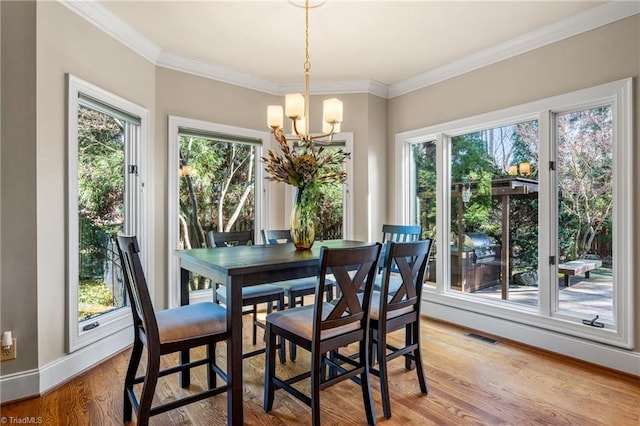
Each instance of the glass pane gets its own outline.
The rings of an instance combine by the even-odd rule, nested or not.
[[[220,142],[212,139],[179,136],[180,157],[179,220],[179,249],[201,248],[209,246],[208,231],[220,232],[253,230],[255,239],[254,219],[255,147],[248,144]],[[208,279],[193,276],[190,290],[200,290],[212,287]]]
[[[450,225],[451,289],[486,298],[500,299],[532,306],[538,306],[538,184],[537,180],[538,136],[538,121],[529,121],[453,137],[451,144],[451,210]]]
[[[321,185],[319,189],[320,195],[320,199],[318,204],[317,219],[316,239],[322,240],[339,239],[343,239],[344,207],[344,198],[345,184],[333,182]],[[333,144],[324,147],[325,150],[345,149],[344,144],[338,141]],[[342,165],[335,165],[329,169],[331,172],[336,173],[342,172],[347,165],[343,163]]]
[[[612,249],[613,203],[613,139],[612,110],[609,106],[557,115],[557,132],[558,235],[559,311],[591,320],[597,315],[601,321],[613,322],[613,253]]]
[[[124,174],[125,148],[124,127],[122,121],[103,113],[80,105],[78,116],[78,200],[79,224],[79,321],[87,320],[126,305],[125,290],[114,237],[122,227],[124,220],[124,195],[125,181]]]
[[[413,198],[414,206],[412,210],[415,215],[412,223],[416,223],[422,225],[422,238],[430,238],[434,241],[432,247],[430,257],[425,275],[425,285],[435,286],[436,282],[436,269],[435,265],[436,247],[436,144],[434,140],[412,145],[412,158],[414,173],[412,177]]]

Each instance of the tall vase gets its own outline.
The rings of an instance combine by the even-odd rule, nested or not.
[[[292,210],[291,217],[290,229],[292,240],[297,250],[310,250],[314,242],[315,234],[315,220],[316,214],[315,207],[309,199],[308,194],[305,194],[305,187],[296,187],[295,199]]]

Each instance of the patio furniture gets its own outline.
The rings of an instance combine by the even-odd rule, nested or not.
[[[602,261],[595,259],[578,259],[560,264],[558,266],[558,272],[564,275],[564,285],[565,287],[569,286],[569,277],[581,274],[584,274],[586,279],[590,279],[590,271],[602,266]]]

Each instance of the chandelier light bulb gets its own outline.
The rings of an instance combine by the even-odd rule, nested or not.
[[[272,128],[279,128],[283,127],[283,107],[280,105],[268,105],[268,126]]]
[[[287,94],[285,100],[285,115],[289,118],[293,120],[299,118],[304,117],[305,105],[304,96],[298,92],[294,94]]]

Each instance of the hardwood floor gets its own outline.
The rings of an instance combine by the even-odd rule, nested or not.
[[[372,377],[372,387],[378,423],[388,425],[603,425],[619,426],[640,424],[640,378],[619,373],[508,341],[502,341],[494,345],[465,335],[469,331],[447,324],[425,319],[422,324],[423,355],[430,393],[421,396],[414,371],[405,371],[401,358],[390,363],[390,383],[392,418],[388,420],[383,417],[377,378]],[[128,349],[41,397],[3,406],[0,413],[8,421],[30,417],[44,425],[122,425],[122,385],[129,354]],[[310,424],[310,409],[284,392],[276,391],[273,412],[265,413],[262,408],[263,390],[263,355],[244,360],[244,393],[245,423],[252,425]],[[353,382],[344,382],[323,391],[321,400],[323,423],[329,425],[366,424],[360,391]],[[151,425],[226,425],[226,396],[220,395],[203,401],[153,417]],[[178,386],[176,377],[161,378],[156,397],[162,401],[175,392],[187,392]],[[308,354],[300,348],[297,361],[277,366],[285,373],[297,374],[308,362]],[[197,370],[191,386],[204,386],[204,370]],[[244,327],[246,345],[250,346],[250,327]],[[219,345],[218,356],[224,365],[224,345]]]

